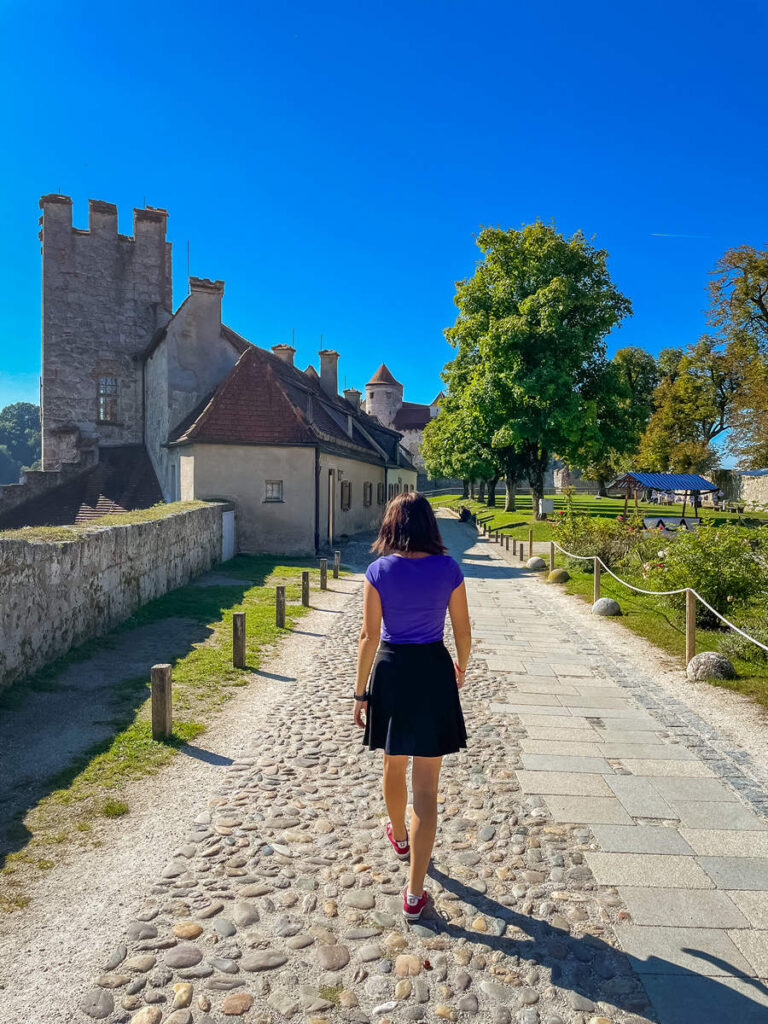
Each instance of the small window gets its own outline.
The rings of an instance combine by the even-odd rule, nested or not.
[[[377,484],[377,504],[381,506],[385,504],[385,485],[382,481]]]
[[[345,480],[341,482],[341,492],[340,496],[341,500],[341,509],[345,511],[349,510],[351,507],[351,481]]]
[[[389,482],[387,490],[387,496],[388,500],[392,500],[395,495],[395,484]]]
[[[363,501],[364,507],[370,507],[372,504],[372,482],[366,480],[363,487]]]
[[[265,483],[265,502],[281,502],[284,500],[283,495],[283,480],[267,480]]]
[[[98,422],[103,423],[113,423],[117,422],[117,406],[118,382],[116,378],[104,376],[106,377],[99,377],[98,388]]]

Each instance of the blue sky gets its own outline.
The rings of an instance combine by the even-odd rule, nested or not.
[[[260,346],[290,340],[294,328],[300,366],[316,361],[320,340],[341,352],[341,380],[360,388],[384,360],[414,401],[429,401],[439,389],[439,370],[452,353],[441,333],[455,318],[453,281],[471,273],[478,254],[472,236],[483,223],[515,228],[540,216],[568,234],[579,227],[609,251],[613,278],[634,303],[635,317],[610,338],[610,348],[634,343],[652,351],[693,341],[703,329],[708,273],[723,250],[735,244],[768,242],[765,43],[768,7],[762,0],[628,3],[436,0],[387,3],[135,3],[131,5],[0,0],[4,219],[0,242],[0,402],[37,399],[40,327],[39,194],[58,190],[74,197],[76,226],[86,226],[88,197],[118,203],[121,231],[131,233],[131,207],[147,204],[168,208],[177,305],[186,293],[186,246],[190,242],[192,274],[225,279],[225,319]]]

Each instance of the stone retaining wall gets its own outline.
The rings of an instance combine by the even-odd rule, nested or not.
[[[103,526],[73,532],[73,540],[53,543],[0,537],[0,689],[38,669],[87,639],[103,634],[151,600],[184,584],[222,559],[222,520],[232,516],[231,506],[218,502],[140,523]]]

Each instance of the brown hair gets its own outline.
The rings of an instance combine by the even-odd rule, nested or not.
[[[402,552],[421,552],[429,554],[444,554],[446,551],[432,507],[425,497],[417,492],[398,494],[388,503],[377,539],[370,550],[380,555]]]

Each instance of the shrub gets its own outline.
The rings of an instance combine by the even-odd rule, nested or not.
[[[577,555],[600,557],[607,566],[614,567],[643,541],[642,523],[633,519],[596,517],[584,514],[577,510],[573,502],[567,498],[565,510],[552,521],[554,537],[561,546]],[[568,559],[569,567],[591,572],[593,563],[580,560]]]
[[[764,664],[768,658],[768,653],[739,634],[729,630],[719,643],[719,651],[732,660],[737,659],[754,664]],[[768,628],[758,620],[749,620],[745,622],[739,622],[738,625],[757,640],[764,644],[768,645]]]
[[[694,531],[678,533],[674,541],[668,545],[667,554],[660,554],[657,562],[650,564],[645,575],[650,584],[649,589],[666,590],[691,587],[719,612],[727,616],[735,610],[767,596],[765,549],[761,543],[744,529],[730,524],[716,526],[703,523]],[[697,623],[710,627],[719,625],[719,620],[697,601]],[[671,604],[678,609],[684,607],[684,594],[669,598]]]

